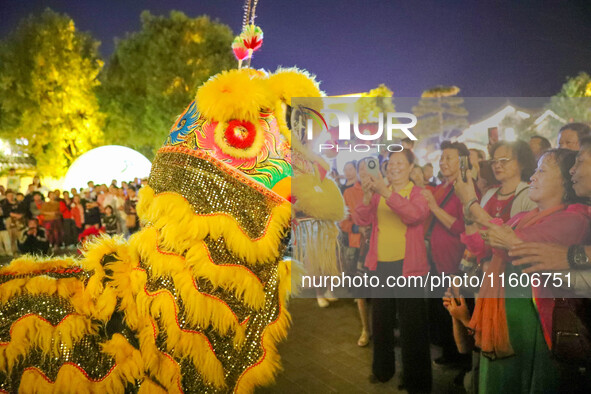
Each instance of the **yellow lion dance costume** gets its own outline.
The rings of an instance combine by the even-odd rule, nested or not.
[[[283,259],[291,224],[290,179],[305,172],[308,184],[316,182],[334,198],[325,214],[316,216],[329,222],[342,218],[343,205],[335,185],[315,175],[315,169],[326,165],[292,140],[286,119],[291,97],[320,96],[315,79],[297,69],[281,69],[272,75],[246,68],[216,74],[198,90],[196,98],[174,124],[164,146],[157,152],[147,186],[140,191],[138,213],[144,228],[127,242],[120,238],[100,238],[86,245],[82,258],[40,259],[25,256],[0,269],[0,391],[11,392],[69,393],[250,392],[257,386],[271,383],[280,366],[276,343],[286,336],[290,317],[285,305],[291,290],[291,262]],[[312,200],[303,189],[301,201]],[[309,167],[292,166],[292,159]]]

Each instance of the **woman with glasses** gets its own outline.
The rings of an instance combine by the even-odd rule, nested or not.
[[[552,316],[555,292],[551,285],[530,286],[530,282],[503,285],[501,278],[513,276],[525,279],[519,268],[514,267],[506,251],[523,242],[546,242],[566,245],[587,243],[591,238],[587,208],[576,204],[577,200],[569,172],[575,162],[576,152],[563,149],[555,149],[547,152],[541,157],[528,189],[529,198],[537,204],[535,209],[517,214],[502,226],[499,219],[485,214],[479,209],[473,209],[475,218],[482,230],[465,239],[467,246],[475,255],[492,257],[484,276],[490,279],[483,281],[472,318],[464,307],[461,319],[474,335],[475,345],[481,349],[479,392],[484,393],[518,392],[525,393],[542,392],[546,393],[567,392],[566,387],[559,387],[560,368],[549,352],[552,341]],[[467,183],[457,180],[456,190],[470,190],[471,179]]]
[[[501,141],[494,145],[491,150],[492,161],[492,168],[495,178],[501,185],[490,189],[482,197],[480,205],[491,217],[497,217],[505,221],[520,212],[529,211],[535,208],[535,204],[529,197],[527,192],[529,179],[535,170],[536,165],[533,153],[527,143],[522,141],[511,142]],[[461,195],[456,187],[456,193],[464,205],[468,203],[465,196]]]
[[[467,183],[455,182],[455,193],[467,209],[465,213],[466,230],[462,237],[469,236],[477,232],[480,228],[473,222],[473,216],[484,216],[485,220],[490,217],[505,222],[517,214],[535,209],[536,205],[529,197],[528,191],[529,187],[528,181],[534,172],[536,164],[532,151],[528,144],[522,141],[511,142],[501,141],[491,147],[491,154],[493,158],[491,162],[495,179],[500,185],[489,189],[483,196],[479,205],[474,188]],[[453,326],[456,343],[472,343],[466,340],[467,332],[464,325],[455,315],[448,296],[444,300],[444,305],[453,317]],[[485,266],[489,259],[485,258],[478,258],[467,250],[464,254],[463,265],[464,269],[476,275],[480,274],[478,267]],[[479,357],[477,352],[473,357],[473,364],[471,381],[472,391],[477,392],[477,376]],[[470,298],[465,303],[473,308],[474,300]],[[465,353],[470,349],[464,349]]]

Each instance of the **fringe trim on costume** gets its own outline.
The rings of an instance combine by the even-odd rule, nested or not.
[[[79,261],[72,258],[42,258],[29,255],[25,255],[12,261],[9,265],[0,268],[0,275],[8,275],[13,274],[24,275],[56,269],[59,269],[79,266]]]
[[[24,293],[35,295],[41,294],[58,295],[68,300],[72,305],[78,314],[86,315],[100,321],[107,321],[114,311],[117,300],[113,289],[103,287],[104,271],[102,264],[102,259],[105,254],[109,254],[117,247],[121,248],[122,239],[99,238],[92,245],[92,250],[88,252],[83,260],[77,260],[69,258],[48,260],[25,257],[14,261],[8,266],[3,268],[4,274],[17,273],[25,276],[8,281],[0,285],[0,302],[3,303],[14,297]],[[49,271],[78,268],[93,273],[86,285],[78,278],[52,278],[42,274]],[[37,276],[26,276],[26,273]]]
[[[103,351],[115,358],[115,364],[107,375],[98,380],[91,379],[84,370],[72,363],[65,363],[60,369],[54,383],[44,373],[35,367],[27,368],[22,375],[19,392],[66,393],[80,393],[84,392],[99,393],[119,393],[125,391],[127,383],[134,384],[136,380],[143,379],[143,360],[140,352],[127,342],[125,338],[119,334],[115,334],[112,339],[102,345]]]
[[[167,391],[157,384],[151,380],[147,378],[144,378],[139,388],[138,394],[167,394]]]
[[[214,286],[223,288],[231,292],[248,306],[256,310],[261,310],[264,306],[265,300],[264,285],[256,275],[245,266],[238,264],[229,265],[221,264],[217,264],[211,257],[205,243],[201,242],[189,250],[186,255],[186,265],[192,268],[192,273],[194,277],[203,278],[210,281]]]
[[[294,226],[294,236],[293,253],[294,259],[303,263],[306,271],[307,275],[339,275],[337,256],[339,255],[337,242],[339,231],[337,225],[333,222],[305,219],[298,222],[297,226]]]
[[[205,328],[210,325],[222,335],[226,335],[231,329],[240,338],[244,337],[244,329],[240,325],[237,317],[229,306],[219,298],[200,292],[196,286],[190,268],[186,265],[183,257],[174,254],[161,252],[158,248],[158,231],[152,227],[144,229],[138,237],[134,238],[133,243],[137,248],[144,264],[149,265],[153,276],[158,277],[170,275],[181,298],[186,308],[186,317],[190,323]],[[241,339],[236,340],[241,343]]]
[[[288,329],[292,318],[286,308],[286,301],[289,294],[287,290],[291,281],[289,264],[282,262],[278,268],[279,311],[277,319],[266,327],[261,337],[263,354],[257,362],[245,370],[238,379],[234,391],[236,393],[248,393],[253,392],[256,386],[262,386],[270,384],[275,381],[275,375],[281,368],[280,357],[277,351],[276,344],[286,338]]]
[[[140,194],[140,201],[137,208],[138,213],[144,221],[151,223],[160,230],[162,246],[167,249],[174,250],[179,254],[188,249],[209,235],[213,240],[223,236],[229,250],[250,264],[261,264],[270,262],[279,257],[279,248],[284,231],[288,227],[291,216],[291,204],[286,201],[272,209],[264,234],[256,239],[251,239],[230,215],[223,213],[208,215],[199,215],[195,213],[186,199],[175,193],[164,193],[154,196],[153,190],[149,186],[141,189]]]
[[[102,287],[105,274],[102,264],[102,260],[105,255],[111,253],[123,244],[123,239],[113,239],[106,237],[102,237],[87,245],[92,249],[87,252],[82,260],[69,258],[61,259],[46,259],[26,257],[14,261],[8,266],[4,268],[4,273],[18,272],[19,275],[34,274],[39,276],[34,276],[14,279],[0,285],[0,302],[5,302],[10,298],[25,292],[31,294],[56,294],[68,300],[78,313],[90,316],[94,319],[105,321],[109,319],[114,309],[116,302],[116,298],[112,289]],[[86,284],[77,278],[65,278],[57,279],[42,275],[46,272],[70,268],[79,268],[88,272],[93,273]]]
[[[181,381],[180,365],[169,355],[159,351],[155,343],[155,339],[157,335],[158,331],[156,324],[151,318],[141,318],[141,328],[138,334],[140,345],[140,349],[144,363],[144,368],[147,374],[152,377],[165,387],[167,393],[183,393]]]
[[[55,326],[38,315],[28,314],[15,321],[11,326],[10,332],[11,340],[7,343],[0,343],[0,370],[5,371],[10,371],[21,356],[26,355],[30,348],[37,347],[41,350],[44,356],[49,357],[56,355],[60,352],[60,346],[62,345],[67,349],[72,349],[73,345],[85,335],[97,332],[97,327],[93,325],[88,317],[76,314],[70,314],[65,317]]]
[[[33,295],[39,295],[43,294],[52,295],[57,295],[69,301],[78,314],[86,315],[101,321],[107,321],[110,317],[116,306],[116,298],[112,289],[105,289],[98,299],[89,300],[88,292],[85,288],[83,282],[76,278],[70,278],[56,279],[45,276],[34,276],[36,277],[15,279],[0,285],[0,302],[5,303],[11,298],[25,293]]]
[[[170,292],[166,290],[161,290],[154,293],[149,293],[146,289],[143,293],[138,293],[137,300],[140,316],[144,317],[151,316],[158,317],[167,334],[166,345],[167,350],[171,355],[181,359],[188,358],[192,360],[194,366],[204,379],[217,387],[222,387],[225,385],[224,378],[224,371],[221,363],[217,358],[213,349],[207,337],[202,333],[198,331],[186,330],[180,328],[177,318],[178,311],[174,298]]]
[[[127,383],[134,384],[136,380],[143,379],[143,362],[140,352],[127,342],[125,338],[119,334],[115,334],[112,339],[102,345],[103,351],[114,358],[115,364],[108,374],[100,379],[91,379],[84,370],[72,363],[65,363],[59,370],[55,381],[51,381],[42,371],[33,367],[27,368],[22,375],[19,392],[66,393],[80,393],[84,392],[99,393],[117,393],[125,391]]]

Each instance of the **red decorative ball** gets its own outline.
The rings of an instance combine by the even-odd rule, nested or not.
[[[233,147],[240,149],[247,149],[253,145],[256,134],[256,129],[253,123],[247,121],[235,120],[231,120],[228,125],[225,131],[225,138],[228,144]]]

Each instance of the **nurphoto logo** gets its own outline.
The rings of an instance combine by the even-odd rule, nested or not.
[[[377,151],[386,150],[390,152],[398,152],[403,150],[402,145],[394,143],[369,143],[371,141],[379,141],[384,133],[388,142],[393,140],[395,131],[400,131],[409,139],[416,141],[417,139],[409,129],[417,125],[417,120],[416,116],[410,113],[402,112],[389,112],[385,114],[380,112],[377,117],[377,128],[375,132],[370,134],[364,133],[360,128],[359,115],[357,112],[353,113],[353,120],[351,123],[350,114],[336,109],[324,109],[320,112],[308,107],[301,107],[308,116],[306,126],[306,133],[308,141],[314,139],[314,123],[328,130],[328,124],[325,117],[332,116],[336,117],[338,124],[338,140],[343,141],[352,141],[351,129],[353,130],[354,138],[361,141],[368,141],[368,143],[353,143],[343,146],[333,143],[323,143],[319,144],[319,151],[329,150],[357,152],[369,152],[370,150],[377,149]],[[400,123],[401,119],[408,119],[409,123]],[[399,132],[397,138],[401,138]]]

